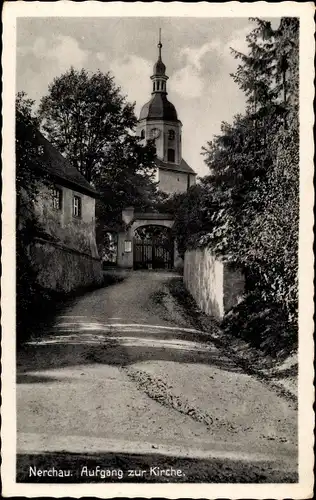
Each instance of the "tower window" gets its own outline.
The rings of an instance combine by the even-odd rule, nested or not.
[[[169,140],[174,140],[175,138],[175,134],[174,129],[173,131],[172,129],[168,131],[168,136]]]
[[[168,161],[171,162],[175,162],[175,150],[173,149],[168,149]]]
[[[140,131],[142,132],[141,133],[140,138],[143,139],[145,138],[145,133],[144,129]]]

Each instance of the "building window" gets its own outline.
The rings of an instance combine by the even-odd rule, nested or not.
[[[175,138],[175,134],[174,129],[173,131],[172,129],[168,131],[168,136],[169,140],[174,140]]]
[[[82,211],[82,207],[81,198],[78,196],[74,196],[73,199],[73,216],[76,217],[80,218],[81,216]]]
[[[52,190],[52,200],[53,208],[56,210],[61,210],[62,208],[62,191],[60,188],[54,187]]]
[[[171,162],[175,162],[175,150],[173,149],[168,149],[168,161]]]
[[[42,156],[44,153],[44,147],[41,145],[39,145],[38,148],[38,154]]]
[[[145,137],[145,133],[144,128],[141,132],[141,136],[140,134],[141,139],[144,139]]]

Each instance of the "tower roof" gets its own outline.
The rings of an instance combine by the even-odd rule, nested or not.
[[[177,113],[175,107],[167,98],[165,93],[154,93],[150,101],[145,104],[142,108],[140,114],[140,120],[145,119],[152,119],[172,121],[178,121]]]
[[[155,161],[159,168],[163,170],[169,170],[186,173],[191,174],[196,176],[197,175],[194,171],[182,157],[180,164],[178,164],[162,161],[162,160],[158,158],[157,157]]]
[[[154,65],[153,68],[153,75],[158,76],[165,75],[166,67],[164,63],[162,61],[161,56]]]
[[[153,74],[154,76],[165,75],[166,67],[164,63],[162,62],[161,53],[162,46],[161,39],[161,29],[159,29],[159,42],[157,46],[158,48],[158,59],[153,68]]]
[[[161,30],[159,30],[158,57],[158,59],[153,68],[153,75],[150,77],[153,82],[153,87],[152,98],[142,107],[139,120],[146,119],[152,119],[178,122],[177,112],[174,106],[167,98],[166,83],[168,79],[165,73],[166,67],[162,61],[161,54],[162,45],[161,40]]]

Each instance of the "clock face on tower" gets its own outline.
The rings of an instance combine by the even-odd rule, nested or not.
[[[159,137],[161,132],[160,131],[158,128],[153,128],[152,130],[151,128],[150,136],[151,134],[151,138],[155,139]]]

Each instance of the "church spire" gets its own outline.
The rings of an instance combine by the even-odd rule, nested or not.
[[[157,93],[157,92],[166,94],[166,82],[168,78],[165,73],[166,69],[165,65],[162,61],[161,52],[162,47],[161,38],[161,28],[159,28],[159,41],[157,46],[158,48],[158,59],[153,68],[153,75],[150,77],[153,82],[153,93]]]
[[[159,54],[158,58],[161,62],[161,50],[162,46],[161,39],[161,28],[159,28],[159,41],[158,46],[157,44],[159,50]]]

